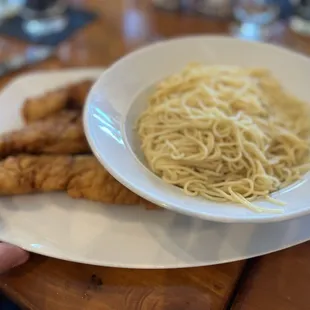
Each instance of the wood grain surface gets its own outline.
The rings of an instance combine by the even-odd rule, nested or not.
[[[126,309],[131,310],[153,309],[168,310],[188,310],[225,309],[239,274],[243,266],[243,262],[209,267],[186,269],[164,270],[135,270],[97,267],[72,263],[34,255],[26,265],[1,278],[0,287],[15,300],[33,310],[57,310],[76,309],[107,310],[113,309],[118,310]]]
[[[270,255],[257,260],[242,273],[245,262],[241,262],[201,268],[170,270],[136,270],[107,268],[83,265],[33,255],[27,264],[7,274],[0,277],[0,288],[21,305],[32,310],[78,310],[82,309],[93,310],[183,310],[220,310],[224,309],[245,310],[296,310],[310,309],[309,279],[310,267],[310,247],[308,243],[286,251]],[[201,17],[157,11],[150,6],[150,0],[115,0],[111,1],[95,0],[76,0],[70,2],[75,5],[89,8],[99,13],[99,19],[79,31],[58,47],[56,55],[43,63],[32,67],[28,70],[46,70],[70,67],[101,66],[108,65],[126,53],[140,46],[158,39],[187,34],[206,33],[228,33],[229,23],[206,19]],[[310,40],[291,33],[284,24],[275,25],[274,31],[270,38],[271,42],[283,45],[306,54],[310,52]],[[9,38],[0,37],[0,60],[26,49],[28,44]],[[21,72],[0,79],[1,88]]]
[[[310,242],[307,243],[285,250],[255,259],[249,265],[243,283],[239,286],[239,291],[233,305],[232,310],[310,310],[310,297],[309,293],[310,287]]]

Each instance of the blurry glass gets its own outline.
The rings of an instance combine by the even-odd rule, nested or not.
[[[20,9],[23,3],[23,0],[0,0],[0,23],[6,18],[10,17],[16,14]]]
[[[310,0],[301,0],[299,4],[297,5],[295,10],[295,14],[291,17],[289,25],[292,30],[299,34],[304,35],[310,36]]]
[[[176,10],[180,8],[181,2],[180,0],[152,0],[153,5],[159,8],[167,10]]]
[[[276,21],[278,17],[280,12],[280,8],[278,0],[236,0],[233,9],[233,13],[236,23],[233,28],[234,35],[242,37],[248,39],[258,40],[263,39],[268,35],[268,27]]]
[[[153,5],[160,8],[167,10],[171,10],[173,11],[180,10],[184,12],[194,13],[198,13],[202,14],[206,16],[210,16],[218,18],[224,18],[231,17],[231,0],[152,0]]]
[[[207,16],[210,16],[218,18],[231,18],[231,0],[194,0],[196,1],[192,1],[193,5],[193,10],[196,12],[201,13]]]
[[[32,36],[44,36],[60,32],[64,30],[68,24],[68,20],[66,14],[67,5],[64,1],[60,0],[26,0],[25,5],[21,13],[21,17],[24,19],[23,24],[23,28],[25,32]]]

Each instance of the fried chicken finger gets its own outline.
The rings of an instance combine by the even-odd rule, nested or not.
[[[42,120],[54,115],[65,108],[68,102],[69,98],[69,90],[65,89],[60,89],[48,92],[40,96],[35,97],[26,99],[23,105],[22,112],[23,118],[27,124],[40,120]]]
[[[87,79],[74,83],[70,85],[47,92],[45,94],[31,98],[26,99],[23,106],[22,110],[22,114],[23,118],[27,124],[40,120],[46,119],[50,117],[55,115],[61,111],[65,109],[76,109],[81,111],[85,103],[87,95],[93,83],[93,80],[89,80]]]
[[[62,191],[66,191],[72,198],[83,198],[109,204],[118,204],[131,205],[140,204],[150,208],[156,208],[156,206],[135,194],[121,184],[110,175],[98,162],[95,157],[90,155],[78,156],[61,156],[43,155],[39,156],[27,155],[21,155],[14,157],[9,157],[0,163],[0,195],[5,195],[26,194],[39,192]]]
[[[39,154],[43,153],[54,154],[70,154],[85,153],[90,151],[88,144],[85,137],[81,120],[80,115],[78,111],[63,111],[55,117],[33,123],[21,129],[0,135],[0,157],[3,158],[9,155],[13,155],[22,153]]]
[[[82,109],[84,107],[87,96],[94,82],[93,80],[83,80],[83,81],[69,85],[68,89],[69,93],[69,101],[68,108]]]

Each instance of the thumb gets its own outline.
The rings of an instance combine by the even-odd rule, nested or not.
[[[29,259],[29,255],[27,252],[20,248],[9,244],[4,243],[0,243],[0,274],[4,273],[10,269],[20,265],[27,261],[28,257]]]

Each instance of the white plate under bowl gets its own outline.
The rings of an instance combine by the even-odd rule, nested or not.
[[[285,222],[268,224],[227,224],[210,222],[167,211],[148,211],[140,206],[107,205],[81,200],[74,200],[62,193],[46,193],[48,194],[26,195],[0,198],[0,239],[20,246],[30,251],[49,256],[72,261],[105,266],[113,266],[133,268],[174,268],[215,264],[238,260],[263,254],[294,245],[310,239],[310,216]],[[0,133],[23,126],[20,114],[20,109],[25,98],[82,78],[98,76],[102,69],[95,70],[72,70],[36,73],[22,76],[7,86],[0,94]]]
[[[177,187],[167,184],[153,174],[144,164],[143,156],[134,126],[139,114],[147,107],[147,97],[155,82],[170,74],[178,71],[188,63],[193,61],[211,65],[216,64],[263,67],[270,69],[282,83],[286,89],[300,98],[308,102],[310,97],[310,59],[282,48],[267,44],[250,42],[227,37],[204,36],[173,39],[157,43],[136,51],[122,58],[104,72],[94,86],[88,97],[87,104],[84,114],[84,126],[88,140],[94,152],[100,161],[113,176],[130,189],[139,195],[165,208],[188,215],[208,220],[223,222],[272,222],[285,220],[310,213],[310,189],[309,174],[301,181],[272,195],[285,203],[282,213],[258,213],[237,204],[227,203],[218,203],[197,197],[190,197]],[[258,206],[270,208],[279,207],[267,201],[255,201]]]

